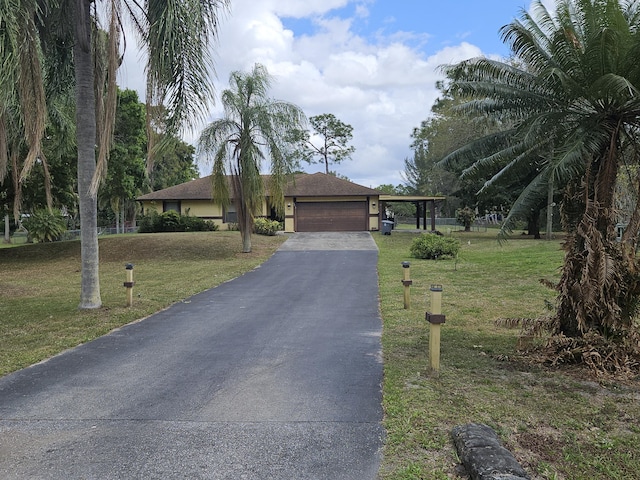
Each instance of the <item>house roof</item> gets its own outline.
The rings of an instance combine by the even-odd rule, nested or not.
[[[380,195],[379,191],[330,175],[321,173],[313,174],[297,174],[289,183],[285,189],[285,196],[292,197],[317,197],[362,196]],[[140,201],[185,200],[212,200],[212,180],[210,175],[178,185],[146,194],[136,198]],[[265,183],[270,176],[263,176]]]
[[[296,175],[294,181],[290,182],[285,191],[285,196],[298,197],[321,197],[344,196],[366,196],[379,195],[380,191],[369,188],[337,177],[333,175],[329,175],[322,173],[316,173],[312,174],[304,174]]]
[[[380,194],[379,199],[380,201],[399,202],[407,202],[428,201],[443,200],[447,198],[443,196],[412,196],[394,195]]]
[[[207,176],[184,183],[146,194],[138,197],[137,200],[141,201],[162,200],[212,200],[212,181],[211,176]]]

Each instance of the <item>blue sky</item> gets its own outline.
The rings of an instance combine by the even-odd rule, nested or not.
[[[390,183],[395,185],[403,183],[404,159],[410,156],[410,135],[413,129],[430,116],[430,109],[439,93],[434,85],[443,79],[440,66],[477,56],[508,56],[508,49],[500,40],[499,29],[518,16],[523,8],[530,8],[528,0],[231,0],[232,10],[222,22],[215,54],[218,93],[228,87],[229,73],[236,70],[249,71],[255,63],[262,63],[276,79],[270,96],[299,105],[308,116],[330,112],[353,127],[355,152],[352,159],[332,168],[357,183],[372,187]],[[129,51],[121,72],[121,84],[138,90],[144,99],[144,83],[138,53]],[[201,176],[210,174],[211,164],[202,158],[199,164]],[[223,113],[219,103],[211,106],[210,119],[219,118]],[[195,144],[199,131],[185,132],[185,140]],[[305,170],[311,173],[323,170],[320,165],[307,165]],[[547,5],[554,0],[543,0]]]
[[[478,46],[487,54],[508,55],[508,47],[501,41],[499,32],[500,28],[517,17],[522,9],[528,9],[530,1],[524,0],[454,0],[449,2],[442,0],[377,0],[363,4],[352,3],[328,12],[326,16],[334,16],[353,19],[352,31],[375,43],[381,36],[388,39],[404,37],[406,42],[427,52],[433,52],[446,46],[456,45],[463,40]],[[298,35],[308,35],[318,31],[312,18],[282,18],[284,26],[291,29]],[[363,7],[368,12],[366,17],[359,16],[357,11]],[[400,35],[400,31],[411,35]]]

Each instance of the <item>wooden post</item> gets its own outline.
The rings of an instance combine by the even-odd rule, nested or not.
[[[431,312],[427,312],[426,318],[430,325],[429,358],[429,363],[430,371],[437,376],[439,374],[440,366],[440,342],[441,326],[445,321],[445,316],[441,314],[442,285],[431,285],[430,291],[431,293]]]
[[[127,307],[131,307],[133,303],[133,288],[134,284],[133,277],[133,269],[134,265],[130,263],[125,265],[126,271],[126,282],[124,282],[124,286],[126,287],[127,291]]]
[[[402,262],[403,272],[403,278],[402,282],[404,286],[404,309],[410,309],[410,287],[412,284],[412,280],[410,280],[410,262]]]

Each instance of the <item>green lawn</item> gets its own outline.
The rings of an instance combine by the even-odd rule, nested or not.
[[[79,311],[80,275],[80,241],[71,241],[48,244],[23,245],[0,249],[0,360],[0,375],[34,363],[66,349],[90,340],[126,323],[142,318],[206,289],[238,276],[256,267],[269,257],[287,237],[253,235],[253,254],[242,254],[239,232],[197,232],[191,233],[135,234],[108,236],[100,239],[100,278],[103,308],[93,311]],[[123,283],[126,279],[125,263],[134,263],[134,305],[129,309]]]
[[[457,260],[426,261],[409,258],[409,246],[416,233],[395,231],[389,236],[373,233],[379,247],[380,302],[384,325],[382,342],[385,366],[384,401],[386,436],[381,479],[408,480],[456,478],[458,460],[449,437],[452,426],[469,422],[485,422],[494,428],[534,479],[640,479],[640,391],[637,384],[595,379],[577,371],[556,371],[525,363],[516,353],[517,331],[495,327],[496,318],[536,317],[547,313],[544,305],[555,297],[539,280],[557,280],[563,256],[558,242],[535,241],[519,235],[500,247],[492,234],[447,232],[461,239],[463,247]],[[122,325],[141,318],[254,268],[268,258],[286,237],[254,236],[254,253],[242,255],[239,232],[208,232],[204,233],[109,236],[100,240],[102,298],[104,307],[96,311],[79,311],[79,245],[78,241],[0,248],[0,374],[5,374],[92,339]],[[424,318],[429,308],[429,285],[443,285],[442,311],[447,319],[442,328],[441,369],[437,377],[428,372],[428,326]],[[411,261],[411,310],[403,309],[402,261]],[[126,308],[125,263],[134,263],[134,307]]]
[[[383,479],[406,480],[456,478],[457,455],[450,439],[450,431],[456,425],[471,422],[486,423],[495,429],[509,448],[535,479],[640,479],[640,408],[638,384],[600,383],[582,373],[554,371],[525,363],[515,354],[518,331],[495,327],[495,319],[534,317],[548,314],[545,304],[554,300],[554,293],[540,283],[540,279],[557,281],[562,260],[560,243],[517,237],[500,246],[494,234],[451,232],[463,244],[458,260],[427,261],[409,258],[409,246],[417,234],[394,231],[391,236],[375,235],[380,251],[379,265],[381,309],[384,320],[383,345],[385,366],[384,403],[387,438],[381,475]],[[447,317],[442,329],[441,368],[437,378],[428,369],[429,327],[424,315],[429,309],[429,288],[431,284],[443,284],[442,311]],[[411,310],[403,309],[402,261],[411,261]]]

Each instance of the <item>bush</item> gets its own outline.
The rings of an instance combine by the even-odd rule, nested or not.
[[[138,221],[139,232],[144,233],[169,232],[215,231],[218,230],[218,226],[212,222],[198,217],[194,217],[180,214],[174,211],[168,211],[160,214],[154,211],[150,214],[141,216]]]
[[[215,223],[203,219],[199,217],[185,216],[180,216],[180,225],[181,231],[189,232],[192,231],[217,231],[218,227]]]
[[[51,211],[47,209],[35,210],[28,218],[27,217],[22,223],[27,232],[30,239],[35,242],[52,242],[58,239],[67,229],[67,224],[64,217],[59,210],[55,209]]]
[[[254,222],[254,231],[256,234],[272,236],[276,235],[277,232],[282,229],[281,223],[275,220],[271,220],[264,218],[257,218]]]
[[[416,258],[425,259],[434,259],[454,257],[457,255],[460,249],[460,242],[456,239],[443,237],[432,234],[422,234],[414,240],[410,248],[411,255]]]
[[[180,216],[181,216],[178,212],[170,210],[160,214],[160,227],[162,232],[175,232],[180,231]]]
[[[470,231],[472,225],[476,218],[475,211],[469,207],[464,207],[464,208],[456,210],[455,214],[457,223],[464,226],[465,231]]]

